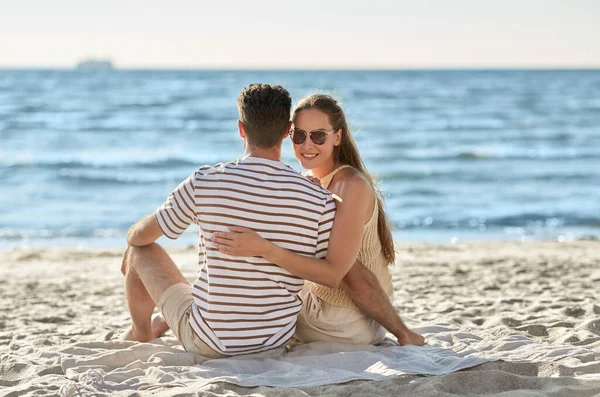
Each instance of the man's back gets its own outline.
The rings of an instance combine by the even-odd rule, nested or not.
[[[287,249],[302,255],[324,257],[335,212],[335,202],[326,190],[314,185],[282,162],[255,157],[249,157],[238,161],[210,167],[202,167],[179,186],[156,212],[158,221],[166,237],[175,238],[192,222],[200,225],[199,274],[193,288],[194,303],[191,312],[190,324],[201,339],[215,351],[228,355],[257,352],[281,346],[294,334],[297,313],[303,304],[297,295],[305,281],[260,257],[231,257],[216,250],[207,239],[216,231],[227,231],[229,226],[247,227],[257,232],[263,237]]]

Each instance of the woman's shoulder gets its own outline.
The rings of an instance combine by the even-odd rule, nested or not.
[[[366,198],[369,197],[366,193],[373,192],[373,189],[366,176],[356,169],[352,167],[346,167],[339,171],[332,182],[335,184],[336,190],[343,194],[343,196],[354,195],[359,195]]]

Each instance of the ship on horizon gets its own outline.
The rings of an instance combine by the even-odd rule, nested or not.
[[[103,71],[114,70],[115,67],[112,61],[108,59],[85,59],[85,60],[78,62],[76,66],[76,70],[86,70]]]

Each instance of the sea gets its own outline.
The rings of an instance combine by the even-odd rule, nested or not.
[[[243,86],[255,82],[282,83],[296,100],[315,92],[332,94],[342,102],[367,168],[376,177],[383,192],[396,241],[452,244],[462,241],[497,240],[540,240],[563,241],[600,238],[600,70],[446,70],[344,71],[124,70],[100,71],[30,70],[0,70],[0,250],[21,247],[123,247],[129,226],[162,204],[174,187],[201,165],[233,160],[245,155],[237,130],[236,97]],[[194,245],[197,229],[191,228],[177,241],[162,240],[168,246]],[[283,160],[301,172],[288,139],[284,143]]]

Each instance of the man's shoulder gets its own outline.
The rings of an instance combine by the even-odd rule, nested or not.
[[[220,162],[213,165],[204,165],[198,168],[195,172],[195,173],[197,177],[202,176],[207,176],[212,174],[223,173],[229,164],[233,164],[237,161],[231,161],[229,162]]]
[[[328,190],[316,184],[307,178],[299,172],[294,170],[290,167],[284,175],[291,181],[295,182],[296,187],[318,199],[325,201],[329,201],[332,197],[332,193]]]
[[[324,202],[332,200],[332,196],[331,192],[324,188],[313,183],[299,172],[283,162],[267,162],[251,158],[244,158],[227,162],[223,162],[212,165],[204,165],[196,170],[196,180],[204,179],[209,180],[223,176],[235,176],[239,177],[243,176],[257,182],[273,180],[279,182],[285,182],[288,186],[300,191]]]

